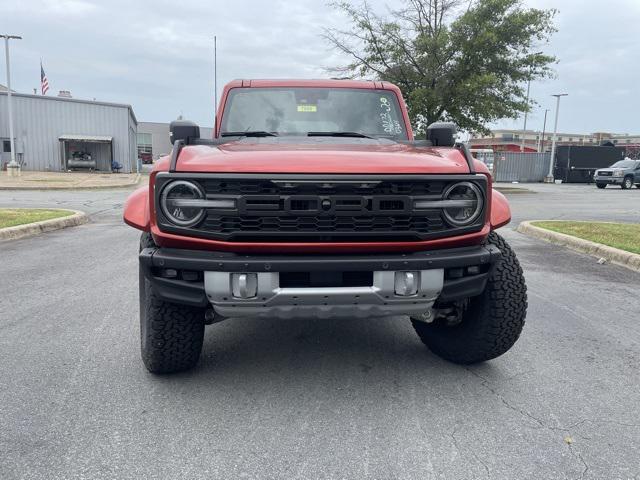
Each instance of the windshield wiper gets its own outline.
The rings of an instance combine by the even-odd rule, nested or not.
[[[249,131],[224,132],[220,135],[223,137],[241,136],[248,137],[262,137],[279,136],[275,133],[266,131],[252,131],[248,130]]]
[[[337,131],[333,132],[329,131],[330,132],[308,132],[307,136],[317,136],[340,137],[346,137],[363,138],[367,138],[372,139],[373,137],[364,134],[359,132],[351,132]]]

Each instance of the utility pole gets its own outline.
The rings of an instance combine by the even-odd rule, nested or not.
[[[15,159],[15,147],[13,125],[12,102],[12,95],[10,75],[10,63],[9,44],[9,40],[18,40],[23,37],[5,34],[0,34],[0,38],[4,38],[5,48],[7,83],[7,95],[8,113],[9,135],[10,138],[11,160],[7,167],[8,176],[19,176],[20,172],[20,166]]]
[[[562,94],[555,94],[553,95],[557,100],[555,117],[554,130],[552,141],[551,155],[548,175],[544,178],[545,183],[554,183],[553,170],[555,157],[556,145],[557,128],[559,113],[560,101],[561,97],[569,95],[564,93]]]
[[[539,153],[540,151],[544,154],[544,150],[545,144],[544,146],[545,136],[546,127],[547,115],[550,109],[545,109],[543,126],[541,142],[541,148],[539,148]]]
[[[527,88],[527,94],[526,98],[527,110],[525,110],[524,123],[522,134],[521,145],[520,151],[524,153],[525,143],[526,130],[527,124],[528,104],[529,100],[530,88],[531,79],[530,76],[528,81]]]

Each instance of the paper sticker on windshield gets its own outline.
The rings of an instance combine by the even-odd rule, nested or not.
[[[297,112],[313,112],[313,113],[317,112],[317,105],[314,105],[305,104],[301,105],[297,105]]]

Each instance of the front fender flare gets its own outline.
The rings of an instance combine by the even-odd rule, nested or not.
[[[134,191],[127,199],[124,206],[123,218],[124,222],[133,227],[145,231],[150,231],[149,193],[149,186],[141,187]]]
[[[506,198],[502,193],[497,191],[494,189],[492,192],[491,211],[490,222],[492,230],[499,228],[507,224],[511,221],[511,210]]]

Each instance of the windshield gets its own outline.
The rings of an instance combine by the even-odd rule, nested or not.
[[[225,106],[221,127],[221,135],[233,132],[256,131],[270,132],[280,135],[306,135],[310,132],[320,133],[325,132],[329,133],[352,132],[374,137],[383,137],[393,139],[408,139],[407,133],[395,93],[385,90],[333,88],[235,88],[230,91]]]
[[[613,168],[632,168],[636,165],[634,160],[622,160],[615,163],[610,167]]]

